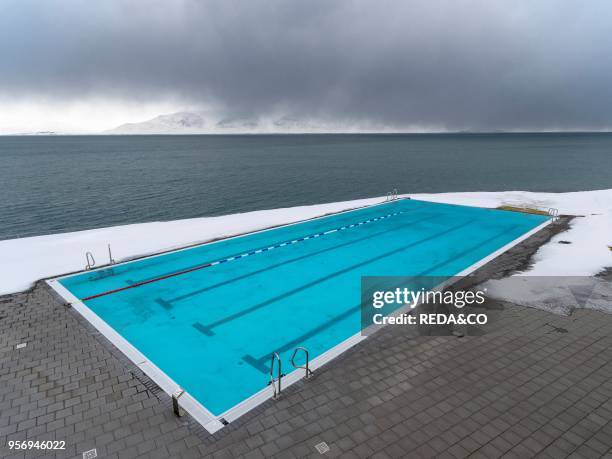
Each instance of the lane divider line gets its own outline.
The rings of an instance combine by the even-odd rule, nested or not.
[[[282,242],[274,245],[259,249],[254,250],[207,263],[190,268],[147,280],[133,283],[129,285],[89,296],[81,299],[83,301],[90,300],[116,293],[180,275],[189,273],[239,259],[245,258],[249,256],[261,253],[308,240],[364,225],[400,215],[408,211],[398,211],[352,224],[346,225],[333,229]]]

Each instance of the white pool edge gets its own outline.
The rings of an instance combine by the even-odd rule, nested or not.
[[[146,358],[143,354],[62,285],[58,282],[63,278],[76,275],[73,273],[46,280],[47,284],[63,298],[106,338],[163,390],[170,396],[182,388],[165,373]],[[236,420],[242,416],[273,397],[273,386],[267,386],[223,413],[216,416],[187,392],[180,397],[180,405],[188,413],[212,435],[226,425],[222,421],[229,423]],[[314,359],[310,363],[310,370],[315,371],[368,337],[361,331],[336,345]],[[455,275],[452,278],[466,276],[552,223],[551,218],[529,231]],[[304,370],[297,369],[282,377],[282,387],[286,389],[304,377]],[[317,217],[308,221],[357,210],[351,209],[333,214]],[[452,282],[444,282],[435,288],[438,289],[452,284]],[[404,312],[407,308],[399,308],[393,315]],[[275,227],[261,230],[256,232],[270,231],[280,227]],[[396,201],[386,201],[369,207],[377,206]],[[235,239],[246,235],[239,235],[221,240]],[[374,334],[385,326],[380,326],[372,330]],[[290,226],[305,222],[301,221],[282,226]],[[160,253],[147,258],[157,257],[164,254]],[[133,260],[121,264],[131,263],[139,260]],[[177,251],[186,250],[193,247],[187,247]],[[109,266],[97,268],[103,269]]]

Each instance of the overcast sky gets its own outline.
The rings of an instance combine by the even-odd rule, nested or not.
[[[76,131],[100,130],[174,111],[205,109],[241,117],[286,116],[362,126],[372,124],[412,130],[509,130],[612,129],[612,2],[607,0],[409,1],[357,1],[323,0],[292,1],[118,0],[91,1],[75,0],[0,0],[0,133],[50,129]]]

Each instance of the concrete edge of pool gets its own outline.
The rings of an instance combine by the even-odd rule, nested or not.
[[[169,396],[182,389],[173,379],[151,362],[136,348],[61,284],[59,280],[76,274],[70,273],[46,280],[47,284],[66,301],[134,364],[147,375]],[[180,405],[188,413],[212,435],[229,423],[234,421],[273,397],[273,386],[267,386],[221,414],[215,415],[188,393],[184,392],[180,398]],[[483,258],[455,275],[454,278],[466,276],[541,230],[552,223],[553,219],[549,219]],[[331,348],[311,361],[310,368],[315,371],[366,338],[368,338],[359,332]],[[196,244],[169,251],[173,252],[188,249],[196,246],[212,244],[219,241],[237,238],[250,234],[268,231],[281,227],[295,225],[305,222],[300,221],[216,240],[206,243]],[[296,369],[282,377],[283,388],[287,388],[304,377],[304,370]],[[380,206],[392,201],[384,202],[324,215],[306,220],[309,221],[358,210],[369,207]],[[130,263],[145,258],[153,258],[169,252],[165,252],[126,261],[120,264]],[[96,269],[106,269],[106,265]],[[444,288],[451,284],[443,283]],[[404,308],[395,312],[403,312]],[[384,327],[378,327],[375,332]]]

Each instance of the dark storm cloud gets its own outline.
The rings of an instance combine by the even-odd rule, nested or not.
[[[420,125],[462,129],[595,129],[612,128],[612,2],[603,1],[368,1],[139,1],[3,1],[0,5],[0,94],[4,97],[37,97],[77,100],[93,96],[114,97],[135,102],[171,96],[188,104],[215,105],[236,116],[253,116],[277,113],[328,120],[370,121],[398,126]]]

